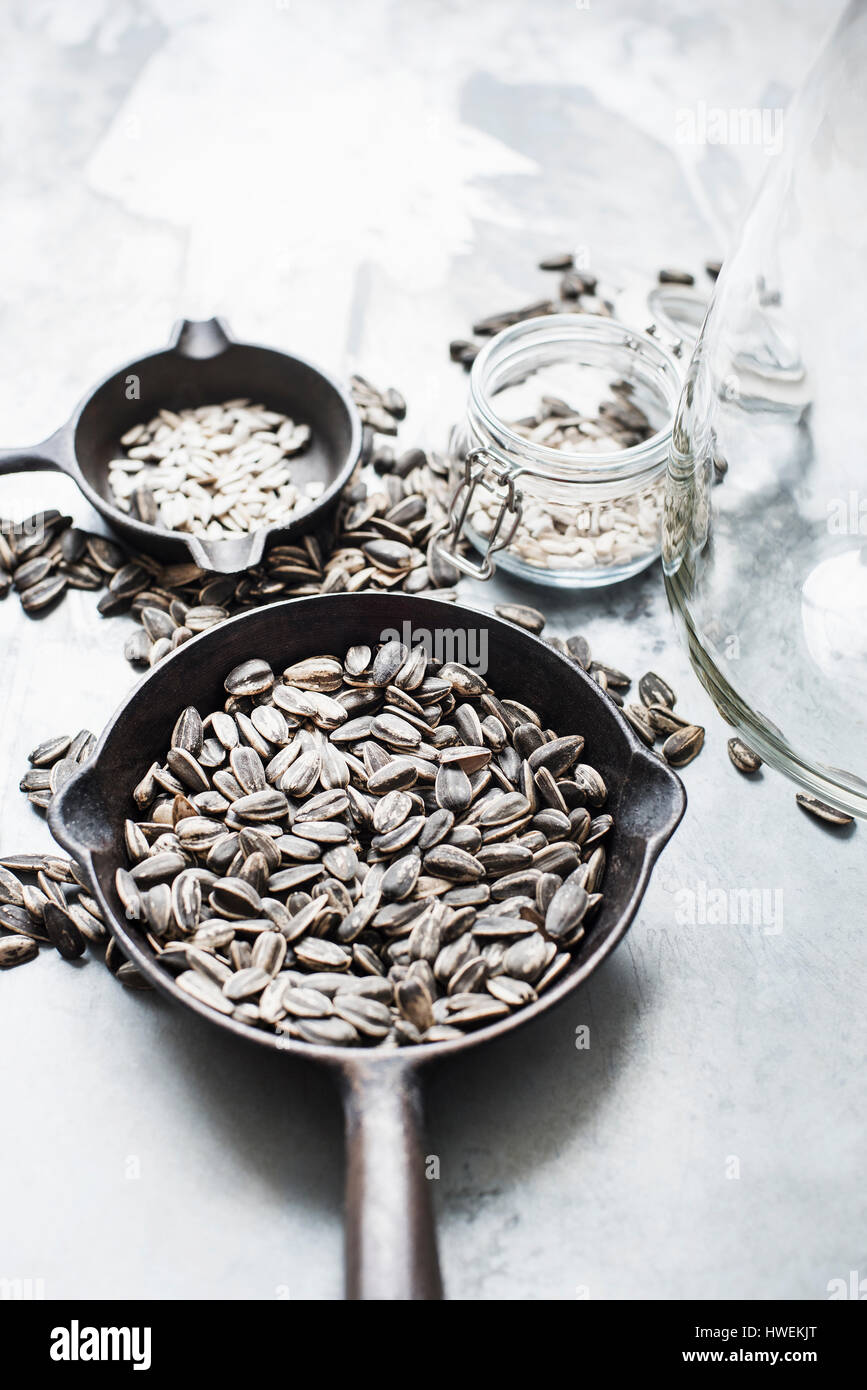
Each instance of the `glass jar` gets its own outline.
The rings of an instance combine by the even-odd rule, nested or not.
[[[531,318],[499,333],[478,354],[471,370],[467,418],[451,432],[449,452],[455,488],[449,520],[437,544],[462,571],[486,580],[497,565],[521,578],[558,587],[593,587],[624,580],[650,565],[659,555],[664,479],[681,376],[674,355],[647,333],[637,332],[613,319],[577,313]],[[454,549],[463,534],[483,557],[478,565]]]
[[[696,671],[725,717],[762,758],[824,801],[848,813],[867,816],[867,495],[863,454],[863,388],[866,366],[864,225],[867,202],[867,84],[867,4],[852,4],[785,120],[785,134],[732,255],[727,258],[687,376],[674,434],[667,495],[663,560],[669,599]]]

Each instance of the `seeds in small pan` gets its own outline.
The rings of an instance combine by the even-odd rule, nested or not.
[[[739,771],[746,774],[752,774],[760,770],[762,761],[740,738],[734,737],[727,741],[727,750],[729,758],[735,768]]]
[[[853,824],[852,816],[831,806],[812,795],[807,793],[797,793],[796,798],[797,804],[815,818],[827,824],[839,827],[847,826]]]
[[[705,731],[701,726],[689,725],[669,736],[663,745],[662,753],[668,763],[677,767],[684,766],[697,756],[703,744]]]
[[[210,790],[210,781],[205,771],[200,765],[195,757],[183,747],[171,747],[166,754],[166,764],[169,769],[185,787],[189,788],[193,793],[204,792]]]
[[[157,883],[169,880],[186,868],[186,860],[182,854],[171,851],[164,851],[154,853],[136,863],[130,871],[130,875],[139,891]]]
[[[454,662],[444,664],[439,671],[440,678],[449,681],[455,693],[463,698],[480,696],[487,691],[488,687],[483,678],[475,671],[459,663]]]

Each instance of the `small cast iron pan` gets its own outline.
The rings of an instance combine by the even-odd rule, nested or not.
[[[167,348],[125,365],[108,376],[78,405],[69,421],[44,441],[30,448],[0,450],[0,474],[51,469],[68,473],[97,512],[128,544],[165,562],[192,561],[204,570],[233,574],[259,562],[268,543],[287,540],[313,528],[332,507],[361,455],[362,429],[359,413],[349,395],[331,378],[305,360],[272,349],[234,341],[225,322],[215,318],[203,321],[182,321],[176,325]],[[179,410],[246,396],[311,427],[312,439],[307,449],[293,459],[293,474],[301,485],[314,480],[326,483],[321,497],[294,521],[226,539],[201,538],[143,523],[115,507],[108,481],[108,463],[120,451],[120,438],[133,424],[150,419],[161,408]]]
[[[541,641],[507,622],[435,599],[403,595],[362,593],[311,597],[287,601],[242,614],[184,644],[139,683],[102,733],[91,760],[53,799],[49,820],[55,838],[81,865],[114,934],[136,967],[162,992],[215,1025],[265,1047],[324,1064],[339,1081],[345,1108],[347,1143],[346,1230],[347,1295],[355,1299],[434,1299],[442,1296],[421,1129],[420,1079],[426,1066],[513,1031],[566,998],[616,946],[634,918],[655,861],[683,815],[686,795],[677,776],[640,742],[592,678]],[[225,673],[254,654],[268,660],[276,672],[305,655],[343,652],[354,643],[376,644],[385,628],[403,629],[405,621],[416,634],[471,629],[487,637],[488,681],[498,694],[533,704],[548,727],[585,734],[587,755],[606,780],[615,827],[609,841],[603,901],[566,974],[531,1005],[458,1041],[386,1052],[305,1044],[262,1032],[215,1013],[182,992],[156,959],[136,926],[126,920],[114,886],[115,868],[125,862],[122,826],[132,809],[131,790],[154,759],[162,759],[177,715],[189,703],[204,711],[223,707]]]

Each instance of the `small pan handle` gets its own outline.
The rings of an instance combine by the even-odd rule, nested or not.
[[[423,1148],[421,1098],[417,1070],[398,1056],[393,1060],[380,1057],[374,1062],[349,1059],[341,1076],[346,1128],[346,1296],[353,1300],[437,1300],[443,1297],[430,1192]]]
[[[45,440],[32,446],[12,449],[0,449],[0,475],[41,471],[56,471],[69,472],[72,460],[69,437],[69,426],[64,426]]]

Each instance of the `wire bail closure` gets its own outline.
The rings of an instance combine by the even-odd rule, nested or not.
[[[436,535],[434,543],[441,556],[465,574],[483,580],[491,579],[495,569],[494,554],[511,543],[522,515],[523,497],[514,484],[519,471],[499,462],[484,448],[476,448],[468,453],[464,462],[464,477],[452,497],[447,521]],[[480,485],[501,501],[488,541],[481,564],[476,564],[456,552],[475,491]],[[507,517],[511,519],[506,532],[502,529]]]

